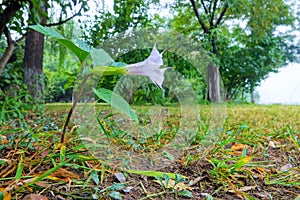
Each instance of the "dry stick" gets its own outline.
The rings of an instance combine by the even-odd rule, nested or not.
[[[71,109],[70,109],[65,123],[63,129],[61,137],[61,145],[64,144],[65,144],[66,140],[65,142],[66,138],[65,136],[66,134],[66,130],[69,123],[74,110],[78,102],[81,95],[81,93],[85,84],[88,79],[92,74],[91,74],[84,76],[84,79],[79,88],[78,94],[73,103]]]

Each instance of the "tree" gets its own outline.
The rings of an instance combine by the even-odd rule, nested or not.
[[[0,14],[0,38],[4,32],[5,35],[7,40],[7,46],[5,51],[0,59],[0,76],[6,64],[13,53],[14,50],[16,45],[21,42],[24,38],[25,37],[22,37],[15,41],[12,39],[10,31],[8,28],[8,24],[9,24],[11,20],[21,8],[23,3],[27,2],[24,0],[22,1],[3,1],[0,8],[1,13]]]
[[[72,19],[81,13],[81,11],[87,9],[87,4],[85,0],[80,0],[76,1],[70,0],[66,1],[50,0],[39,1],[33,0],[15,1],[5,0],[0,9],[1,10],[0,31],[0,35],[4,31],[7,38],[7,48],[0,61],[0,72],[2,71],[6,63],[11,55],[16,44],[18,42],[26,36],[24,63],[24,79],[33,98],[38,97],[39,99],[43,99],[43,73],[42,66],[43,50],[44,36],[41,34],[27,28],[27,24],[31,24],[40,23],[45,24],[47,20],[50,22],[46,26],[53,26],[62,24]],[[23,36],[15,42],[11,39],[10,30],[16,31],[20,36]],[[24,19],[24,15],[29,15],[28,20]],[[79,9],[71,10],[77,6],[80,5]],[[69,9],[73,12],[71,16],[67,9]],[[50,18],[48,14],[49,9],[52,9],[50,13]],[[58,10],[58,13],[53,10]]]
[[[294,18],[290,12],[290,6],[286,4],[283,0],[269,1],[256,0],[252,1],[244,0],[215,0],[211,1],[205,0],[190,0],[190,3],[185,2],[181,3],[177,2],[176,9],[178,14],[174,19],[172,23],[173,28],[193,37],[197,40],[202,47],[208,51],[215,60],[219,67],[212,72],[217,78],[219,69],[226,92],[226,99],[234,99],[239,92],[244,91],[253,92],[255,87],[271,72],[276,70],[287,62],[293,59],[287,53],[290,49],[290,44],[291,38],[287,33],[277,34],[277,27],[284,25],[289,26],[293,25]],[[216,91],[210,90],[218,95],[218,83],[209,78],[211,73],[208,73],[208,87],[214,87]],[[212,100],[217,101],[218,99]]]
[[[215,30],[220,26],[224,16],[228,8],[228,3],[226,2],[211,1],[205,2],[202,0],[201,4],[206,15],[208,17],[209,23],[206,23],[200,15],[197,5],[195,0],[190,0],[195,15],[204,33],[209,39],[212,48],[211,51],[218,60],[219,54],[218,48],[216,43],[217,35]],[[209,96],[209,100],[212,102],[221,102],[221,88],[220,81],[221,79],[219,69],[217,66],[212,63],[210,63],[207,70],[207,81]]]
[[[24,66],[24,77],[25,83],[29,89],[29,91],[34,101],[37,97],[40,101],[44,99],[44,78],[42,66],[43,59],[44,41],[44,35],[40,33],[33,30],[28,30],[25,42]],[[39,21],[40,24],[46,24],[46,20],[47,16],[46,17],[47,10],[48,4],[47,6],[47,1],[40,1],[39,8],[34,9],[38,9],[41,14]],[[31,14],[29,17],[29,21],[34,21],[34,15]],[[30,2],[30,9],[33,10],[34,6],[32,2]]]

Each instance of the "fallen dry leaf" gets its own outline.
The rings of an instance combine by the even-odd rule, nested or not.
[[[201,180],[205,178],[206,177],[201,176],[199,177],[198,177],[195,179],[191,181],[190,180],[189,186],[192,186],[196,184],[201,181]]]
[[[24,200],[48,200],[48,198],[44,196],[36,194],[30,194],[26,195],[23,199]]]
[[[244,187],[238,188],[238,191],[243,192],[244,192],[256,189],[257,186],[246,186]],[[236,193],[235,192],[234,190],[228,190],[228,192],[232,193]]]
[[[238,144],[234,144],[231,148],[232,151],[243,151],[244,148],[247,147],[245,144],[241,144],[237,143]]]
[[[170,178],[167,185],[166,182],[167,181],[162,180],[162,184],[166,187],[164,188],[173,188],[178,191],[187,190],[192,190],[192,188],[186,185],[182,182],[180,182],[175,185],[175,181],[171,179]],[[161,185],[161,182],[157,180],[155,180],[153,181]]]

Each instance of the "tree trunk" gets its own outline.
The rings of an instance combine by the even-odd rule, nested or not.
[[[44,84],[43,63],[44,36],[44,35],[36,31],[32,30],[29,29],[26,38],[25,44],[24,65],[24,76],[25,82],[34,101],[37,100],[44,101]],[[47,4],[45,0],[44,3],[41,7],[42,14],[43,12],[44,14],[47,10]],[[40,24],[45,24],[46,20],[45,16],[41,18]],[[32,7],[34,5],[31,5],[31,9]],[[29,16],[32,17],[34,16]]]
[[[251,103],[255,104],[253,103],[255,103],[254,93],[255,92],[251,91]]]
[[[26,39],[25,44],[24,65],[24,72],[25,84],[26,84],[33,99],[38,98],[39,100],[43,100],[44,98],[44,78],[42,66],[43,57],[44,39],[44,35],[38,32],[31,30],[29,30]]]
[[[207,82],[208,86],[209,98],[210,102],[214,103],[218,103],[221,102],[220,77],[219,68],[212,63],[210,63],[208,67]]]

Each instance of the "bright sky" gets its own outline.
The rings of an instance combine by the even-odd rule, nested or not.
[[[300,64],[295,64],[293,63],[284,68],[280,68],[279,73],[271,73],[269,77],[261,83],[261,87],[256,88],[260,95],[260,103],[265,104],[279,103],[286,104],[300,104]]]

